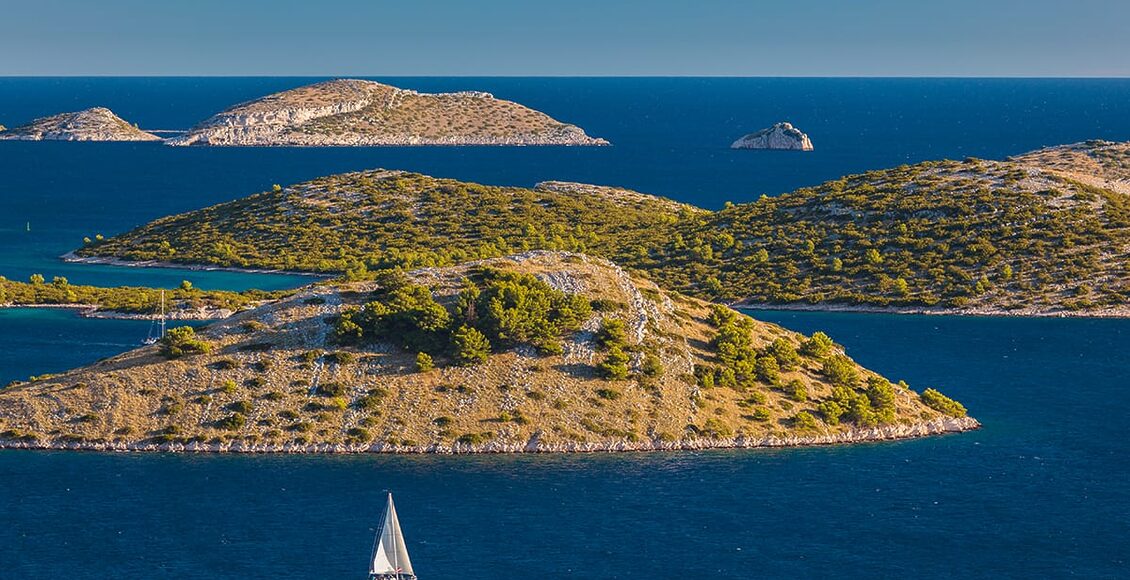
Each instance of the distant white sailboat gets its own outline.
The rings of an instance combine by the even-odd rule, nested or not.
[[[369,580],[415,580],[416,576],[413,571],[393,502],[391,493],[389,493],[384,518],[381,526],[377,533],[370,563]]]
[[[165,337],[166,333],[166,321],[165,298],[165,292],[162,288],[160,296],[159,336],[153,336],[153,324],[151,323],[149,335],[143,342],[143,344],[148,345],[156,344],[160,339]]]

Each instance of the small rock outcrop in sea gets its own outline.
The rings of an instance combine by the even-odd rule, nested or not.
[[[204,121],[183,135],[167,140],[170,145],[249,146],[401,146],[424,145],[608,145],[605,140],[588,136],[581,128],[560,122],[540,112],[484,92],[470,91],[434,94],[421,93],[366,80],[341,79],[313,84],[277,93],[234,106]]]
[[[744,136],[737,140],[731,145],[731,149],[759,149],[813,151],[813,145],[807,135],[787,122],[782,122],[765,129]]]
[[[64,113],[36,119],[25,125],[0,132],[0,139],[16,140],[111,141],[160,141],[159,137],[141,130],[116,115],[109,109],[102,107],[96,107],[80,111]]]

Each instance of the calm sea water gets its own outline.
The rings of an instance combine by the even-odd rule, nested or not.
[[[5,577],[332,578],[361,578],[385,488],[394,491],[417,572],[427,578],[532,578],[971,577],[1126,577],[1130,527],[1130,466],[1126,462],[1130,373],[1120,353],[1130,331],[1123,320],[1041,320],[797,313],[757,314],[806,332],[822,328],[841,340],[861,363],[921,387],[935,384],[963,401],[987,426],[975,433],[906,442],[798,450],[538,457],[258,457],[22,452],[0,452],[0,555]],[[55,320],[54,326],[72,330],[71,348],[17,364],[17,376],[33,372],[48,359],[77,364],[108,348],[84,342],[97,334],[102,343],[127,344],[142,326],[104,321]],[[0,344],[17,344],[23,332],[0,319]]]
[[[799,450],[546,457],[247,457],[0,452],[0,577],[361,578],[385,489],[394,490],[418,573],[427,578],[909,577],[1126,577],[1130,550],[1130,471],[1124,434],[1130,429],[1130,372],[1124,353],[1130,322],[1118,320],[1043,320],[762,312],[756,315],[804,332],[827,330],[863,364],[919,388],[935,385],[964,402],[987,427],[977,433],[897,443]],[[112,234],[157,217],[239,197],[268,187],[344,170],[389,166],[490,183],[528,185],[547,178],[623,185],[710,207],[811,184],[846,173],[931,158],[1000,157],[1045,145],[1091,138],[1130,139],[1130,81],[757,79],[434,79],[380,79],[420,90],[484,89],[540,109],[614,142],[610,148],[179,149],[150,144],[0,143],[0,274],[18,280],[38,271],[82,283],[174,285],[184,278],[208,288],[285,287],[304,282],[298,277],[65,265],[55,259],[93,233]],[[180,129],[231,103],[312,79],[0,79],[0,124],[13,125],[44,114],[103,104],[144,128]],[[0,382],[71,368],[130,348],[148,333],[147,322],[81,319],[66,311],[0,310]],[[779,120],[790,120],[813,136],[816,153],[729,152],[734,137]]]
[[[175,285],[186,277],[203,288],[294,285],[302,280],[255,281],[239,275],[95,268],[59,264],[55,257],[80,245],[83,236],[117,233],[155,218],[241,197],[264,189],[337,172],[380,167],[404,169],[486,183],[530,186],[541,180],[558,179],[624,186],[712,208],[812,184],[849,173],[936,158],[1001,157],[1044,146],[1095,138],[1130,140],[1130,80],[678,79],[385,78],[379,80],[422,91],[484,90],[534,107],[612,141],[613,148],[438,147],[434,148],[172,148],[152,143],[0,143],[0,275],[22,280],[32,273],[67,276],[72,282]],[[146,129],[184,129],[231,104],[319,79],[303,78],[0,78],[0,124],[13,126],[44,115],[102,104]],[[817,149],[812,153],[733,151],[727,148],[737,136],[787,119],[810,134]]]

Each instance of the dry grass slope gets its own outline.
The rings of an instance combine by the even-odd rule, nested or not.
[[[481,92],[427,94],[364,80],[341,79],[319,83],[281,92],[233,107],[205,121],[184,136],[171,140],[169,144],[299,146],[348,145],[607,145],[605,140],[588,137],[579,127],[560,122],[539,111]]]
[[[801,410],[814,413],[831,388],[815,360],[807,359],[781,378],[803,383],[809,396],[801,402],[768,385],[744,388],[700,387],[694,375],[696,365],[714,365],[708,303],[659,290],[654,284],[632,278],[609,262],[576,254],[535,252],[486,262],[499,270],[532,274],[559,290],[583,295],[606,306],[566,340],[563,354],[545,357],[523,348],[494,353],[484,364],[467,368],[438,360],[439,368],[418,373],[414,354],[384,342],[358,349],[334,346],[329,322],[343,307],[363,301],[371,283],[313,287],[293,297],[214,323],[199,333],[215,347],[210,353],[167,360],[153,347],[139,348],[88,367],[0,391],[0,428],[5,446],[43,446],[106,449],[167,449],[317,452],[575,451],[827,443],[915,436],[977,427],[972,418],[948,419],[925,405],[916,393],[896,385],[895,421],[869,430],[819,423],[801,424],[794,419]],[[658,355],[664,369],[657,377],[641,374],[642,354],[633,355],[629,380],[605,380],[593,369],[600,357],[593,338],[604,316],[624,320],[630,344]],[[415,281],[428,285],[441,303],[452,303],[470,266],[415,271]],[[756,347],[780,338],[798,346],[803,337],[774,325],[755,322],[751,333]],[[874,373],[855,367],[865,377]]]

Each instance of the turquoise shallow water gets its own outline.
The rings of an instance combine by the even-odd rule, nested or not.
[[[826,330],[863,364],[920,389],[932,385],[963,401],[986,428],[975,433],[895,443],[794,450],[542,457],[261,457],[0,452],[0,578],[363,578],[384,489],[394,490],[417,571],[425,578],[924,577],[1127,577],[1130,548],[1130,472],[1125,434],[1130,428],[1130,369],[1125,352],[1130,323],[1120,320],[1015,319],[760,312],[758,316],[800,331]],[[611,148],[172,149],[152,144],[0,143],[0,275],[22,280],[32,273],[67,276],[74,283],[176,285],[184,278],[207,288],[285,287],[305,283],[306,278],[61,264],[56,257],[77,245],[84,235],[112,234],[167,214],[225,201],[270,187],[335,172],[384,166],[492,183],[530,185],[542,179],[568,179],[627,186],[710,207],[782,191],[852,172],[938,157],[999,157],[1045,145],[1093,138],[1130,139],[1130,81],[802,79],[392,79],[398,85],[425,90],[483,89],[522,101],[613,141]],[[102,104],[148,128],[182,128],[220,108],[307,79],[0,79],[0,122],[10,126],[42,114]],[[132,347],[148,334],[148,322],[81,319],[66,310],[0,310],[0,383],[90,363]],[[785,118],[811,133],[818,151],[802,155],[727,151],[737,135]]]

